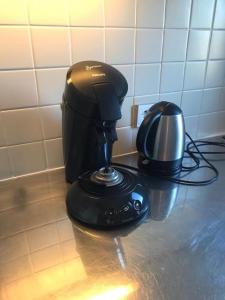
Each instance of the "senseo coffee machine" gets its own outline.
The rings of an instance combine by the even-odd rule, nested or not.
[[[62,106],[63,116],[63,147],[66,181],[73,183],[68,193],[66,202],[68,211],[71,217],[88,225],[106,227],[110,227],[125,224],[135,220],[144,215],[148,208],[147,193],[145,188],[136,174],[125,168],[112,166],[111,162],[113,143],[117,140],[116,123],[121,117],[121,107],[128,88],[127,82],[123,75],[115,68],[104,63],[93,61],[84,61],[74,65],[68,70]]]

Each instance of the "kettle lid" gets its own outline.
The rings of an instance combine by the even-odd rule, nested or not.
[[[163,101],[159,103],[163,104],[163,110],[162,114],[163,116],[180,115],[182,114],[182,109],[181,111],[180,107],[173,103],[165,101]]]
[[[157,111],[157,110],[162,113],[160,114],[166,116],[173,115],[178,115],[182,114],[182,110],[176,104],[169,102],[165,101],[161,101],[152,106],[151,110]]]

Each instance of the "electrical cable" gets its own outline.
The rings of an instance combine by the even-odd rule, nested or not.
[[[225,151],[200,151],[198,147],[207,146],[225,147],[225,142],[217,142],[197,140],[194,141],[186,131],[186,135],[190,141],[186,146],[185,153],[188,155],[184,158],[191,158],[194,162],[194,166],[186,166],[182,165],[181,172],[187,172],[186,176],[196,170],[203,169],[208,169],[214,172],[214,175],[210,178],[206,180],[197,181],[187,180],[179,178],[156,174],[155,175],[159,177],[178,184],[193,186],[203,186],[208,185],[216,181],[219,175],[219,171],[217,169],[204,155],[213,154],[213,155],[217,154],[222,155],[220,154],[225,154]],[[113,163],[113,165],[123,167],[146,175],[147,173],[143,171],[138,168],[119,163]],[[201,165],[201,160],[207,164],[205,165]],[[225,135],[221,138],[225,139]]]
[[[180,184],[186,185],[197,186],[202,186],[210,184],[217,180],[219,173],[218,171],[213,164],[209,162],[209,161],[203,154],[199,149],[197,144],[196,143],[186,131],[186,133],[187,137],[191,140],[190,141],[187,145],[186,150],[185,150],[196,163],[199,166],[194,170],[198,170],[203,168],[212,170],[213,171],[215,175],[211,177],[212,178],[206,180],[198,181],[185,180],[171,177],[167,177],[167,180]],[[207,165],[200,166],[200,161],[198,157],[197,157],[195,153],[196,153],[201,157],[203,161],[205,161]],[[190,146],[191,145],[193,149],[194,147],[196,151],[191,151]]]
[[[203,141],[198,140],[194,142],[196,143],[198,147],[205,146],[213,146],[224,147],[225,149],[225,143],[204,141]],[[225,154],[225,151],[201,151],[202,154]],[[187,146],[187,149],[193,153],[193,154],[197,154],[197,152],[196,151],[192,151],[193,147],[190,142]]]

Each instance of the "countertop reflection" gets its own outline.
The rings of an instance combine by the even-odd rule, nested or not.
[[[155,299],[225,299],[225,195],[224,191],[225,173],[225,161],[214,161],[220,171],[220,179],[211,186],[201,187],[179,186],[170,182],[152,177],[143,177],[149,188],[150,211],[142,220],[129,226],[108,231],[104,231],[91,229],[75,222],[71,222],[66,213],[65,196],[69,186],[65,183],[63,170],[25,177],[0,183],[0,300],[52,299],[99,300],[136,299],[140,300]],[[131,165],[135,165],[137,155],[130,155],[116,160]],[[199,170],[198,175],[205,176],[204,172]]]

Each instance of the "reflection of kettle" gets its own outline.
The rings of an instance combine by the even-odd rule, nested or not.
[[[147,188],[148,186],[148,192],[150,204],[150,218],[154,220],[161,221],[167,218],[171,212],[175,203],[177,197],[178,191],[178,184],[174,183],[161,179],[151,176],[145,177],[146,183]]]
[[[140,157],[139,162],[139,166],[142,167],[148,171],[154,173],[158,173],[166,175],[172,175],[180,172],[184,153],[185,131],[183,114],[180,108],[172,103],[163,101],[154,105],[150,108],[139,129],[137,136],[136,144]]]

